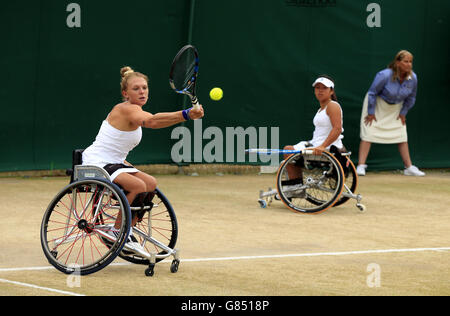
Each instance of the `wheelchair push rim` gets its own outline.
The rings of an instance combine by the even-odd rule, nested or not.
[[[345,178],[344,172],[338,160],[326,150],[321,156],[300,153],[291,155],[283,161],[278,170],[277,177],[277,188],[278,196],[290,211],[308,214],[317,214],[325,211],[334,205],[340,197],[344,188]],[[289,179],[287,168],[290,165],[299,165],[303,165],[301,182],[298,186],[298,190],[294,191],[287,191],[286,186],[282,183]]]
[[[41,243],[45,256],[52,265],[61,272],[68,274],[77,273],[85,275],[101,270],[112,262],[120,252],[124,246],[129,234],[131,218],[130,208],[123,192],[114,184],[102,179],[91,179],[73,182],[61,190],[50,203],[44,215],[41,227]],[[121,217],[120,226],[115,235],[109,234],[113,229],[119,213]]]

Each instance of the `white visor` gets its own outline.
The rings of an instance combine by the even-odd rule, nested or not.
[[[334,88],[334,83],[330,80],[326,78],[322,77],[319,77],[313,84],[312,86],[315,87],[317,83],[321,83],[327,87],[330,88]]]

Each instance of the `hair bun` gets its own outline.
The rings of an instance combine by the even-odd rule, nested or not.
[[[120,73],[122,78],[123,78],[127,75],[134,72],[134,71],[131,67],[127,66],[122,68],[121,67]]]

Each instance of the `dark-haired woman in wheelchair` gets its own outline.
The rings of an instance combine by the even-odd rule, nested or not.
[[[111,181],[121,186],[125,191],[128,202],[131,206],[137,195],[141,193],[152,192],[156,189],[157,183],[155,178],[135,168],[126,161],[127,154],[140,143],[142,136],[142,127],[156,129],[168,127],[190,119],[194,120],[203,117],[204,113],[201,105],[199,110],[192,109],[174,112],[152,114],[141,109],[147,102],[149,93],[147,76],[141,73],[133,71],[130,67],[123,67],[121,71],[121,91],[124,102],[115,105],[102,124],[94,143],[85,150],[82,157],[83,165],[94,165],[105,169],[110,175]],[[120,228],[121,219],[119,215],[114,228]],[[137,221],[136,214],[132,220],[131,227],[135,225]],[[115,233],[112,227],[110,234]]]
[[[285,150],[302,150],[308,147],[312,150],[314,155],[320,156],[325,150],[329,150],[331,146],[335,146],[340,151],[345,151],[342,141],[343,135],[343,113],[341,107],[337,101],[334,81],[328,76],[322,75],[313,83],[314,93],[320,107],[313,120],[315,128],[312,140],[308,141],[303,141],[295,145],[289,145],[284,147]],[[302,169],[297,166],[292,164],[287,166],[287,171],[291,180],[285,181],[284,185],[288,186],[302,184]],[[287,158],[289,154],[284,157]]]

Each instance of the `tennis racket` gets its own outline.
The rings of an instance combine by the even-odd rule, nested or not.
[[[310,149],[296,150],[290,150],[270,149],[247,149],[245,152],[249,154],[269,155],[286,154],[295,154],[299,153],[308,154],[313,154],[314,151]]]
[[[198,100],[196,96],[196,86],[199,67],[199,60],[198,53],[195,47],[191,45],[187,45],[182,47],[175,57],[172,63],[169,75],[169,82],[172,89],[177,93],[189,96],[192,104],[194,108],[198,108],[199,106]]]

